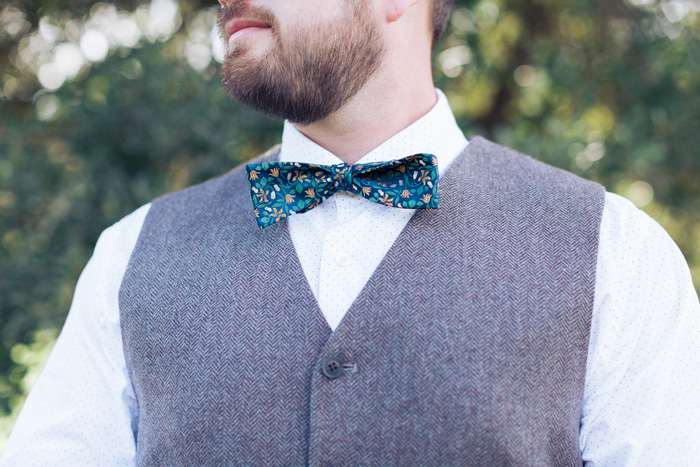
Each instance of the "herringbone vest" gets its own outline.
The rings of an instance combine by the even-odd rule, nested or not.
[[[321,466],[582,465],[578,438],[593,297],[599,226],[605,194],[602,187],[477,137],[441,176],[440,209],[419,211],[411,219],[334,332],[330,330],[310,290],[284,221],[260,231],[253,218],[245,172],[241,168],[198,186],[156,200],[149,211],[120,289],[121,322],[126,360],[139,405],[137,452],[139,465],[169,466]],[[342,376],[330,380],[321,370],[321,362],[333,356],[346,365]]]

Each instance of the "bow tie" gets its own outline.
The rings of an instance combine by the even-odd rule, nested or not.
[[[349,165],[344,163],[335,165],[322,165],[293,162],[268,162],[246,165],[256,220],[261,229],[295,213],[303,213],[315,207],[338,191],[356,193],[371,201],[389,206],[414,209],[438,208],[438,172],[436,156],[429,154],[417,154],[401,159],[385,162]]]

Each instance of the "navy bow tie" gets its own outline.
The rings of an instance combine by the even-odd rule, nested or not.
[[[436,156],[429,154],[416,154],[405,158],[384,162],[349,165],[344,163],[331,166],[293,162],[268,162],[246,165],[256,220],[261,229],[293,214],[305,212],[315,207],[338,191],[356,193],[374,202],[400,208],[421,209],[438,207],[439,176]]]

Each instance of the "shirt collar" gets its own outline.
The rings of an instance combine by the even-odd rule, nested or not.
[[[449,165],[466,147],[467,141],[457,124],[450,108],[446,96],[436,88],[437,102],[429,112],[409,126],[383,143],[360,159],[357,163],[366,163],[393,160],[419,153],[429,153],[437,156],[440,171],[444,171]],[[297,162],[330,165],[342,163],[340,159],[330,152],[310,140],[298,130],[290,122],[285,121],[279,160],[285,162]]]

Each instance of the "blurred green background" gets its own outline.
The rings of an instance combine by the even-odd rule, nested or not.
[[[103,4],[91,0],[11,0],[0,5],[0,375],[0,448],[65,319],[78,275],[86,263],[101,230],[157,196],[219,175],[278,142],[282,123],[260,116],[230,100],[220,86],[218,70],[222,52],[214,26],[217,3],[188,0],[115,1]],[[679,245],[690,265],[696,288],[700,288],[700,91],[700,0],[613,0],[458,0],[448,31],[434,55],[435,83],[445,91],[466,135],[479,134],[606,185],[607,189],[627,197],[661,223]]]

